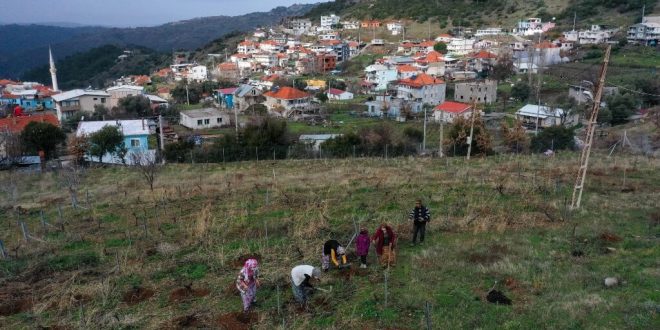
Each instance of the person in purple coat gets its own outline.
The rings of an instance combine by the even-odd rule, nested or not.
[[[360,258],[360,264],[361,262],[360,268],[367,268],[367,258],[369,250],[370,244],[370,237],[368,232],[366,228],[361,228],[361,229],[356,241],[356,249],[357,254]]]

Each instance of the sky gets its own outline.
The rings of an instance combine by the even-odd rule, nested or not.
[[[85,25],[94,25],[124,27],[150,26],[198,17],[223,15],[234,16],[259,11],[267,11],[278,6],[287,6],[297,3],[311,3],[322,2],[327,0],[13,0],[0,0],[0,24],[19,23],[73,23]]]

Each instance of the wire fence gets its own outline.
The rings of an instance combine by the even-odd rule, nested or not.
[[[281,160],[339,159],[362,158],[381,158],[386,159],[391,158],[415,156],[437,157],[441,156],[454,157],[465,157],[465,146],[461,144],[453,144],[445,145],[443,152],[436,148],[425,148],[420,144],[406,144],[392,145],[388,144],[377,146],[355,145],[346,145],[325,149],[323,145],[305,143],[289,145],[248,147],[242,146],[223,146],[212,145],[197,147],[193,149],[170,152],[165,152],[165,157],[168,162],[173,163],[218,163],[248,161]]]

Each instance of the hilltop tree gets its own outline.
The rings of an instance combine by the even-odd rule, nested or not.
[[[97,156],[101,164],[104,154],[115,154],[122,151],[121,150],[124,145],[124,136],[118,127],[107,125],[100,130],[90,135],[89,140],[90,145],[89,152],[92,156]]]
[[[65,133],[58,127],[46,122],[30,122],[25,128],[21,134],[21,140],[27,151],[36,152],[43,151],[47,160],[54,157],[57,146],[61,144],[65,141],[66,137]]]
[[[514,69],[512,57],[509,53],[504,53],[498,58],[497,63],[493,66],[492,71],[491,77],[496,80],[502,81],[510,77],[514,73]]]
[[[612,125],[616,125],[626,123],[629,116],[632,115],[636,107],[636,100],[632,95],[628,94],[618,94],[607,98],[607,107],[611,115],[610,122]]]
[[[138,117],[143,117],[151,113],[151,104],[148,98],[144,96],[140,95],[130,95],[119,100],[118,107],[122,112]]]
[[[511,97],[521,101],[527,101],[531,92],[531,88],[530,87],[527,83],[523,82],[519,82],[514,85],[511,90]]]
[[[553,126],[544,129],[531,139],[531,147],[534,152],[543,152],[550,149],[553,150],[572,149],[575,145],[573,128],[568,128],[561,126]]]
[[[446,43],[442,42],[437,42],[439,43],[434,44],[433,49],[438,52],[444,54],[448,53],[447,52],[447,47]]]

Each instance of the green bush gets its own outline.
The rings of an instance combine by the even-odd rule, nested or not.
[[[536,152],[543,152],[550,149],[555,150],[573,149],[575,147],[574,134],[574,129],[560,126],[552,126],[554,127],[545,128],[531,139],[531,149]]]
[[[191,264],[180,266],[175,270],[175,274],[180,277],[187,279],[194,280],[198,280],[204,278],[207,272],[208,266],[204,264],[195,263]]]
[[[96,253],[92,252],[80,252],[82,253],[75,254],[58,256],[50,258],[47,262],[47,265],[51,268],[56,271],[66,271],[78,269],[85,267],[93,267],[98,265],[100,261]]]

